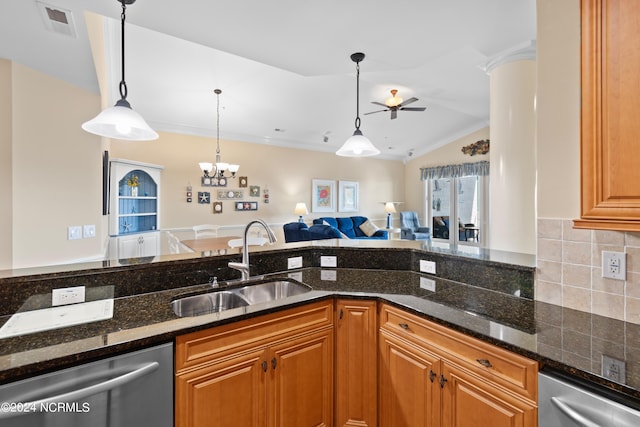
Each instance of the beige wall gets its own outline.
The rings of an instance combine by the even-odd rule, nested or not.
[[[333,153],[323,153],[226,140],[220,140],[222,161],[241,164],[238,176],[248,176],[248,184],[260,186],[261,190],[268,188],[270,204],[264,204],[263,199],[250,197],[246,193],[243,200],[259,201],[258,212],[235,212],[231,201],[223,201],[223,214],[212,214],[212,204],[197,204],[197,191],[207,191],[212,193],[212,200],[217,200],[216,187],[201,187],[198,161],[213,161],[215,156],[215,139],[202,137],[161,132],[159,140],[135,143],[119,141],[111,141],[111,158],[123,158],[162,165],[162,209],[161,228],[180,228],[205,223],[233,226],[242,225],[255,218],[262,218],[273,225],[295,221],[298,217],[292,213],[296,203],[305,202],[311,211],[311,180],[318,179],[338,180],[359,181],[360,209],[357,213],[332,213],[327,215],[334,216],[365,215],[384,224],[385,216],[381,202],[402,198],[404,187],[404,166],[401,162],[366,158],[340,158]],[[186,188],[189,184],[193,187],[194,198],[192,203],[186,203]],[[236,180],[231,179],[228,189],[240,189]],[[305,219],[310,222],[312,218],[325,215],[311,212]]]
[[[478,155],[472,156],[466,155],[461,152],[462,147],[476,142],[480,140],[489,139],[489,128],[487,127],[463,137],[444,146],[409,161],[405,166],[405,187],[404,196],[400,201],[406,202],[400,206],[400,210],[410,210],[417,211],[421,219],[425,214],[425,206],[423,205],[424,191],[423,183],[420,179],[420,168],[451,164],[456,164],[469,163],[489,160],[489,155]]]
[[[98,96],[16,63],[12,63],[12,98],[11,113],[12,117],[13,205],[13,260],[14,268],[38,265],[62,263],[74,260],[96,257],[103,255],[104,239],[97,238],[68,241],[67,236],[67,226],[96,224],[98,236],[102,235],[101,188],[101,156],[100,139],[85,132],[80,128],[80,124],[99,111],[100,101]]]
[[[580,151],[579,147],[580,135],[580,0],[537,0],[538,25],[537,30],[537,59],[538,69],[537,112],[538,117],[537,134],[537,160],[538,165],[537,190],[538,217],[575,219],[579,216],[580,196]]]
[[[12,224],[13,219],[12,162],[12,119],[11,104],[12,100],[11,79],[11,62],[0,58],[0,270],[3,269],[11,268],[13,259],[12,252],[12,243],[13,239]]]

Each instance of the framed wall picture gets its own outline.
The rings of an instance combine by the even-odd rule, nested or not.
[[[215,201],[217,202],[213,202],[213,213],[215,214],[219,214],[223,213],[223,203],[219,201]]]
[[[359,209],[359,183],[354,181],[339,181],[339,193],[338,197],[339,201],[339,206],[338,208],[339,212],[357,212]]]
[[[252,197],[260,197],[260,186],[251,185],[250,187],[249,194]]]
[[[312,212],[336,212],[336,198],[335,181],[329,180],[314,179],[312,182]]]
[[[235,210],[238,211],[254,211],[258,209],[258,202],[252,201],[253,202],[243,201],[239,201],[235,202]]]

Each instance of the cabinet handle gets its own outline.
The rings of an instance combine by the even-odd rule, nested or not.
[[[440,376],[439,384],[440,383],[441,388],[444,388],[444,386],[447,381],[447,380],[442,373]]]
[[[262,368],[264,372],[267,372],[268,366],[267,361],[263,361],[261,365]]]
[[[430,370],[429,377],[429,381],[430,379],[431,383],[433,383],[436,376],[436,373],[432,370]]]
[[[409,330],[409,325],[405,323],[399,323],[399,325],[402,329],[407,330]]]
[[[483,366],[488,368],[492,368],[493,367],[490,361],[486,359],[477,359],[477,362]]]
[[[339,315],[339,316],[340,321],[343,317],[343,310],[344,309],[340,308]]]
[[[271,362],[272,368],[272,369],[276,369],[277,363],[277,361],[275,357],[274,356]]]

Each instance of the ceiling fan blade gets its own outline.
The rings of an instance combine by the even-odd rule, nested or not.
[[[374,101],[370,102],[373,104],[380,105],[380,106],[387,107],[387,105],[383,103]]]
[[[387,109],[383,110],[380,110],[364,113],[364,115],[367,115],[381,112],[390,111]]]
[[[393,109],[392,111],[391,109],[391,118],[392,120],[397,118],[397,109]]]
[[[399,107],[402,107],[414,102],[418,101],[418,98],[412,97],[405,101],[400,104]]]
[[[425,111],[426,109],[426,107],[401,107],[400,110],[409,111]]]

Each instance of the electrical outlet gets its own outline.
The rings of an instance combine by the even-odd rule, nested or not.
[[[323,267],[337,267],[337,257],[335,256],[321,256],[320,259],[320,266]]]
[[[432,261],[422,260],[420,260],[420,271],[432,274],[436,274],[436,263]]]
[[[83,228],[83,238],[92,238],[96,236],[96,229],[95,225],[91,224],[93,225],[84,225]]]
[[[300,255],[299,257],[294,257],[288,258],[288,269],[302,268],[303,264],[303,259]]]
[[[626,280],[626,257],[624,252],[602,251],[602,277],[620,280]]]
[[[68,240],[71,240],[82,239],[82,227],[80,226],[69,226],[68,229]]]
[[[72,287],[56,289],[52,289],[52,306],[66,305],[67,304],[81,303],[85,301],[85,286],[80,286],[76,287]]]
[[[618,383],[625,384],[626,382],[626,371],[625,362],[621,360],[608,356],[602,354],[602,376]]]

